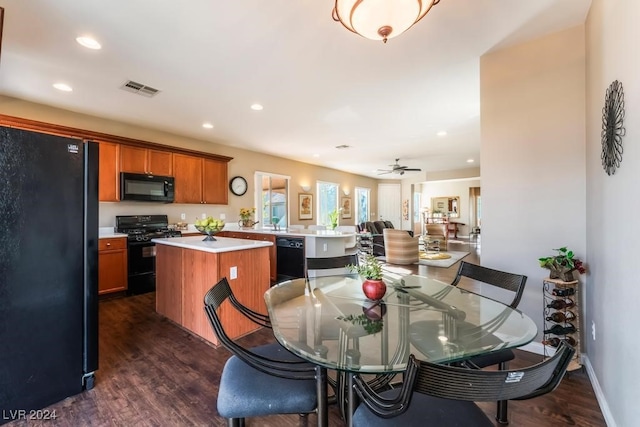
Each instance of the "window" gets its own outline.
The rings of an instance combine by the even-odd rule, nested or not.
[[[419,192],[414,192],[413,195],[413,223],[419,223],[421,222],[420,215],[421,197],[421,193]]]
[[[317,204],[317,224],[322,225],[329,226],[331,223],[329,216],[330,213],[338,209],[338,184],[318,181],[317,186],[318,203]]]
[[[360,224],[369,220],[369,201],[370,191],[369,189],[356,187],[355,192],[355,196],[356,200],[355,204],[355,208],[356,224]]]
[[[289,210],[288,203],[288,190],[290,177],[267,173],[257,172],[255,176],[256,187],[256,199],[258,202],[256,206],[256,221],[259,221],[263,228],[267,228],[275,224],[283,228],[288,227],[288,223],[287,214]]]

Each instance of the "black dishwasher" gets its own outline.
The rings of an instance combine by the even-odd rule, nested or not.
[[[301,278],[305,276],[305,261],[304,238],[284,237],[279,237],[276,239],[277,259],[277,282],[288,280],[296,278]]]

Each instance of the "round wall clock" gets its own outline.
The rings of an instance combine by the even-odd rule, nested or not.
[[[231,191],[234,195],[241,196],[245,194],[248,188],[247,180],[240,176],[236,176],[231,179],[229,183],[229,187]]]
[[[622,138],[625,134],[625,129],[623,126],[623,121],[625,113],[624,108],[624,96],[622,84],[616,80],[608,87],[606,92],[605,101],[603,109],[602,126],[601,136],[602,148],[601,158],[603,167],[608,175],[612,175],[620,165],[623,153]]]

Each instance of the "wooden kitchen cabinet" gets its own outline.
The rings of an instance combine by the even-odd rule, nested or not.
[[[118,159],[120,151],[120,144],[98,141],[99,145],[99,201],[115,202],[119,200],[119,164]]]
[[[173,154],[168,151],[155,150],[132,146],[122,145],[120,149],[120,171],[153,175],[157,175],[172,176],[173,168]]]
[[[200,157],[180,154],[173,154],[173,169],[175,180],[175,192],[174,203],[228,204],[227,175],[227,163],[222,161],[217,161]]]
[[[127,290],[128,285],[127,266],[127,241],[125,237],[120,238],[107,238],[99,239],[98,264],[99,267],[98,290],[99,295],[115,292]]]

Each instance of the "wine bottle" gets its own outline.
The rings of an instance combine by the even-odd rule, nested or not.
[[[574,295],[576,290],[572,287],[569,288],[555,288],[552,290],[552,294],[556,296],[565,296],[563,297]]]
[[[576,327],[572,324],[570,323],[566,325],[568,326],[562,326],[558,324],[557,324],[552,327],[548,329],[544,330],[544,334],[564,335],[574,333],[576,332]]]
[[[573,312],[569,311],[565,312],[555,312],[546,318],[547,321],[551,321],[559,323],[566,322],[574,320],[576,316]]]
[[[576,304],[569,298],[568,298],[564,300],[554,300],[547,304],[547,308],[550,308],[558,310],[567,309],[571,308]]]
[[[550,337],[549,339],[545,340],[542,341],[543,345],[551,346],[554,347],[558,347],[562,341],[564,341],[568,344],[573,347],[577,344],[577,341],[572,337],[569,336],[562,339],[555,337]]]

